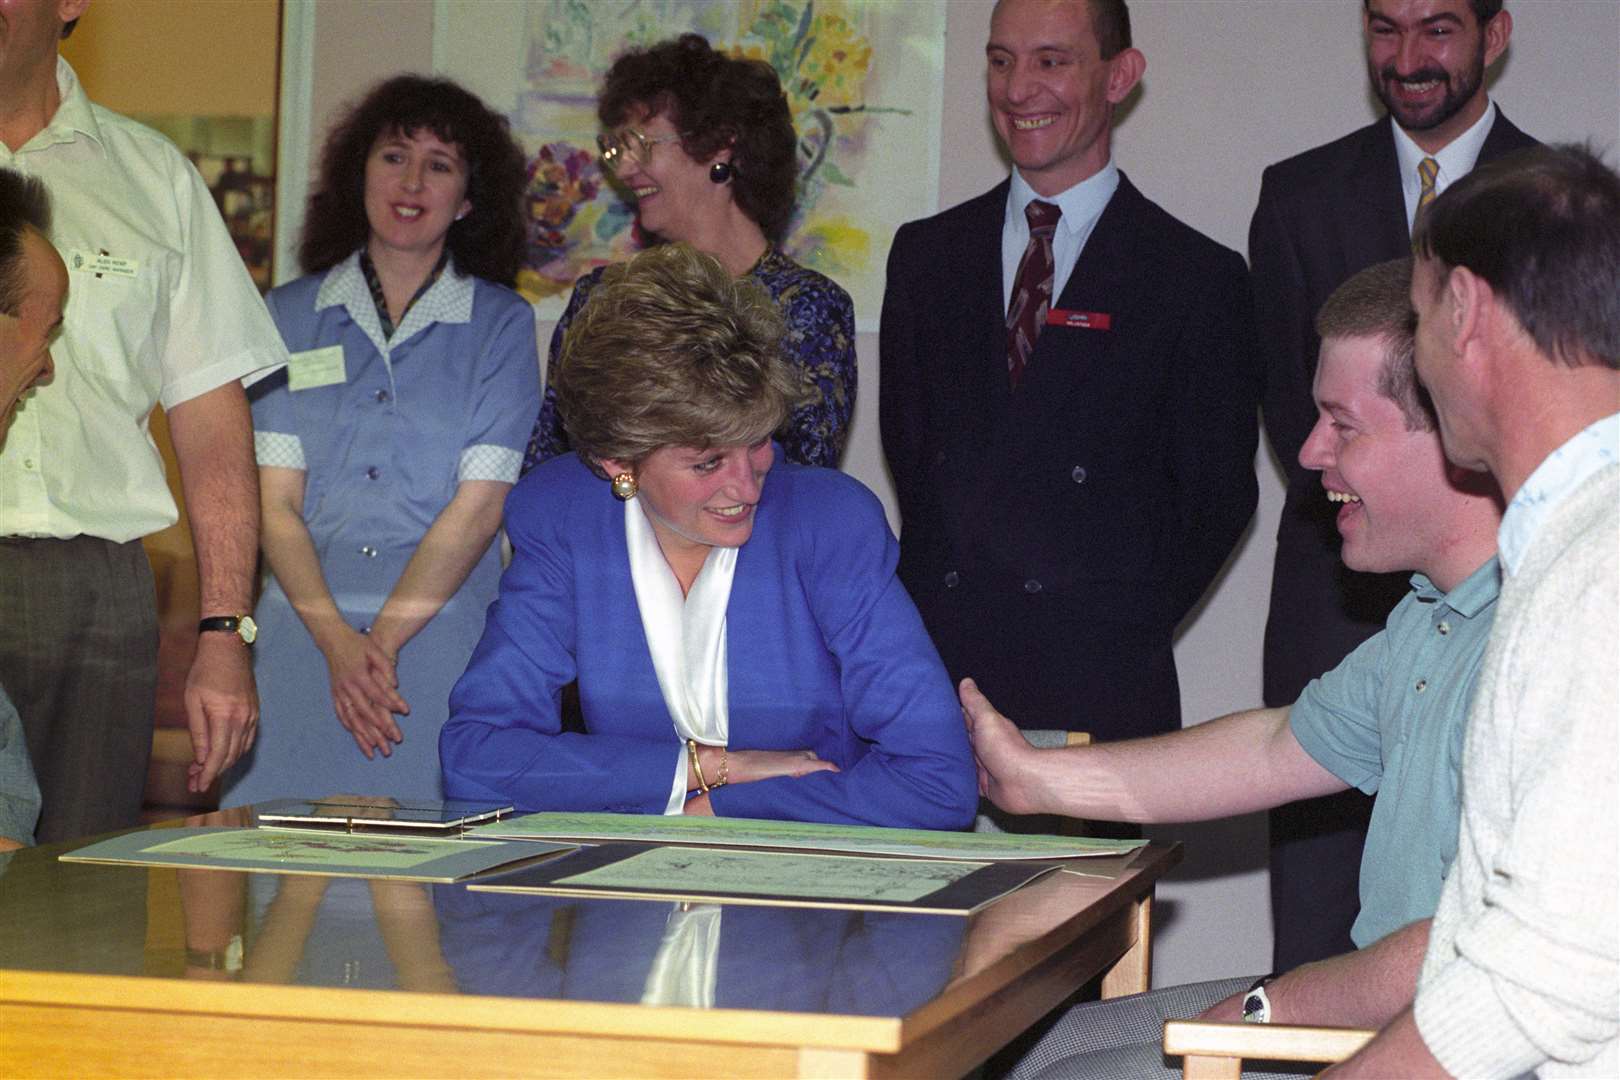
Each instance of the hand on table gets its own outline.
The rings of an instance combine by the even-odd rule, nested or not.
[[[835,764],[821,759],[811,750],[773,751],[758,750],[734,751],[719,747],[701,746],[698,751],[705,779],[711,784],[720,777],[723,761],[726,785],[746,783],[778,777],[798,777],[819,771],[840,771]],[[682,813],[698,816],[714,816],[708,794],[699,794],[686,802]],[[696,778],[689,769],[688,788],[696,787]]]
[[[835,764],[821,759],[811,750],[777,751],[728,751],[726,755],[727,783],[732,784],[747,783],[777,777],[798,777],[819,771],[840,771]],[[712,781],[717,777],[706,768],[706,776]]]
[[[403,735],[392,714],[409,714],[409,706],[398,693],[395,661],[378,642],[344,625],[318,643],[329,667],[334,708],[339,721],[355,740],[362,753],[370,760],[378,750],[386,757],[392,754],[392,744],[403,741]]]
[[[259,708],[249,649],[235,635],[216,632],[200,633],[196,655],[188,675],[183,697],[195,760],[188,767],[188,789],[193,792],[205,792],[223,772],[251,747],[255,739]]]

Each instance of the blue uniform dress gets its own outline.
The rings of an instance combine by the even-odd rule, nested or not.
[[[810,750],[843,770],[723,786],[709,793],[715,813],[728,816],[944,829],[967,827],[977,805],[976,775],[954,689],[895,570],[898,548],[875,496],[839,472],[785,463],[779,446],[774,466],[764,480],[752,535],[739,549],[726,615],[729,749]],[[655,674],[631,578],[623,504],[572,455],[547,462],[524,478],[508,499],[505,514],[515,553],[477,650],[451,698],[452,717],[441,737],[446,793],[451,797],[511,801],[521,809],[663,813],[683,750]],[[586,733],[561,731],[558,701],[562,688],[577,677]]]
[[[356,254],[323,275],[308,276],[270,292],[267,303],[297,367],[299,354],[336,345],[342,349],[343,381],[292,392],[282,374],[258,384],[251,393],[258,463],[307,471],[303,511],[327,583],[344,618],[357,629],[368,629],[422,538],[464,480],[515,482],[540,391],[533,308],[510,290],[447,269],[413,304],[392,337],[386,339]],[[401,651],[398,660],[399,691],[413,711],[398,721],[405,738],[390,757],[367,761],[335,715],[325,660],[277,582],[269,580],[255,612],[261,629],[254,660],[262,711],[258,742],[227,779],[224,804],[237,805],[272,798],[354,793],[423,798],[440,797],[437,735],[446,718],[448,693],[473,650],[500,579],[499,543],[492,543],[459,590]]]

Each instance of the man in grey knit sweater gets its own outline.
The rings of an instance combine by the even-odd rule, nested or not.
[[[1412,300],[1419,317],[1416,364],[1437,408],[1446,454],[1456,464],[1495,475],[1509,501],[1498,537],[1503,584],[1465,741],[1459,849],[1435,914],[1414,1005],[1329,1076],[1620,1077],[1620,647],[1620,177],[1580,147],[1542,147],[1482,167],[1446,191],[1419,219]]]

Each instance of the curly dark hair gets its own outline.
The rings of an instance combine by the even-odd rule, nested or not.
[[[469,214],[451,226],[446,241],[458,271],[504,285],[513,285],[525,252],[521,199],[526,183],[526,162],[522,151],[509,133],[507,119],[490,110],[479,98],[451,80],[402,74],[377,84],[335,124],[324,145],[318,184],[310,195],[299,252],[300,263],[307,274],[323,271],[341,262],[366,242],[370,229],[364,206],[365,164],[377,139],[387,134],[429,131],[444,142],[457,145],[467,162]]]
[[[697,162],[707,161],[723,148],[732,149],[733,195],[738,206],[772,241],[780,239],[793,211],[797,170],[796,137],[787,100],[773,67],[763,61],[732,58],[714,50],[702,36],[691,33],[619,56],[607,72],[598,100],[598,118],[606,129],[619,127],[643,109],[666,115],[681,134],[681,147]]]

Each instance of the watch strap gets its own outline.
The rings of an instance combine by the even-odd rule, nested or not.
[[[257,627],[250,614],[235,616],[213,616],[200,619],[198,625],[198,633],[215,632],[231,633],[237,636],[245,643],[251,645],[257,638]]]
[[[1272,1007],[1265,987],[1277,977],[1275,973],[1258,978],[1249,988],[1242,1001],[1242,1018],[1245,1023],[1270,1024]]]

